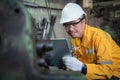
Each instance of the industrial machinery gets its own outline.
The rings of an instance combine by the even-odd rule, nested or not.
[[[39,41],[39,43],[36,42],[35,36],[34,21],[31,16],[27,11],[24,6],[20,1],[16,0],[0,0],[0,80],[86,80],[85,76],[81,73],[79,72],[75,72],[59,69],[49,69],[48,65],[44,57],[46,54],[46,52],[48,52],[52,50],[54,45],[48,40],[42,41],[44,40]],[[40,45],[41,46],[36,46],[36,45]],[[40,60],[40,62],[37,61]]]

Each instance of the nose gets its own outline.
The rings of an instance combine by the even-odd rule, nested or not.
[[[69,27],[69,30],[73,30],[74,28],[73,24],[72,26],[71,24]]]

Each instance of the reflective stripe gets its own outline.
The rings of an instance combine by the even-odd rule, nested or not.
[[[94,49],[86,50],[85,49],[86,54],[93,53],[94,53],[95,49],[93,48]]]
[[[112,61],[107,61],[105,62],[99,62],[99,64],[112,64]]]
[[[88,50],[85,50],[86,54],[90,53],[88,51]]]
[[[71,45],[73,46],[71,48],[73,51],[78,50],[79,50],[79,47]]]
[[[79,47],[75,46],[74,47],[73,46],[74,50],[79,50]]]
[[[104,32],[107,39],[109,38],[107,32]]]

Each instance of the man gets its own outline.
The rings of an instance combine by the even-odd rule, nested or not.
[[[67,55],[63,57],[63,61],[67,68],[73,71],[79,71],[85,74],[86,74],[87,79],[100,79],[98,80],[105,79],[120,78],[120,48],[111,37],[108,33],[102,30],[91,26],[86,23],[86,14],[82,8],[77,4],[73,3],[69,3],[63,8],[60,23],[64,26],[67,33],[72,37],[71,41],[74,48],[74,52],[73,56],[71,56]]]

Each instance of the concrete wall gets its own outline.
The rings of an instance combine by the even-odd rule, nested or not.
[[[61,26],[63,25],[58,22],[60,22],[61,12],[62,9],[66,3],[70,2],[74,2],[77,0],[23,0],[24,5],[26,6],[28,11],[29,11],[31,15],[36,21],[36,23],[41,23],[41,21],[43,18],[47,18],[47,21],[50,22],[48,12],[51,12],[51,15],[53,15],[57,16],[56,21],[54,27],[54,31],[53,29],[54,35],[53,32],[51,38],[64,38],[68,39],[68,43],[70,43],[70,38],[66,32],[63,26]],[[47,2],[50,1],[50,3]],[[70,44],[69,45],[70,47]]]

